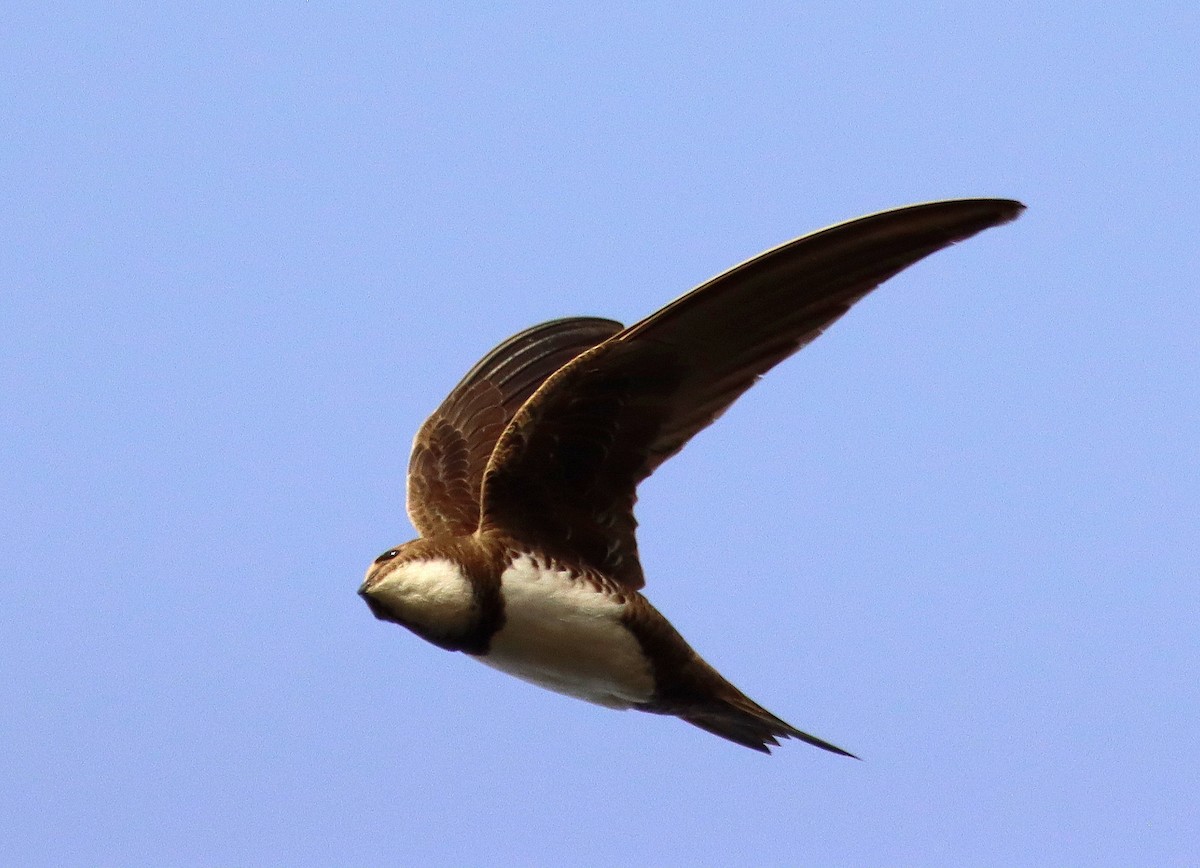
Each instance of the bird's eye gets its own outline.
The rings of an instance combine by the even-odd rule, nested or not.
[[[399,554],[399,549],[390,549],[375,559],[375,564],[380,564],[393,559]]]

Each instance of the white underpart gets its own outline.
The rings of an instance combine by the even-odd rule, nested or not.
[[[547,689],[612,708],[627,708],[650,699],[654,688],[652,674],[638,642],[619,620],[626,604],[597,591],[587,581],[573,580],[567,571],[540,568],[530,557],[520,556],[501,576],[506,619],[503,627],[492,639],[489,654],[479,659],[486,664]]]
[[[399,563],[373,586],[371,595],[390,606],[407,620],[423,626],[448,629],[465,627],[474,613],[475,601],[471,583],[463,574],[458,564],[448,559],[434,559]]]

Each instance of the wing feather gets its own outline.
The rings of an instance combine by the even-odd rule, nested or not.
[[[540,324],[509,338],[486,355],[465,376],[417,432],[411,451],[407,484],[407,503],[409,518],[422,536],[471,534],[478,526],[480,518],[480,492],[483,473],[493,447],[519,408],[546,378],[580,354],[620,331],[621,323],[599,318],[567,318]]]
[[[824,229],[777,247],[728,270],[583,354],[549,377],[515,415],[500,436],[483,476],[481,528],[494,528],[556,554],[580,559],[634,590],[645,584],[637,554],[633,509],[638,484],[716,418],[769,369],[810,342],[882,282],[935,251],[1017,217],[1024,206],[1011,200],[976,199],[934,202],[881,212]]]

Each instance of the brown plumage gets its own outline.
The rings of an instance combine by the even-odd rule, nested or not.
[[[410,458],[407,489],[408,514],[415,528],[424,536],[473,533],[479,524],[481,483],[485,469],[499,437],[520,408],[546,378],[586,350],[592,348],[622,329],[619,322],[595,318],[570,318],[540,324],[511,337],[491,351],[470,370],[417,432]]]
[[[1024,207],[1009,200],[978,199],[936,202],[883,212],[825,229],[775,248],[718,276],[627,329],[610,320],[572,317],[535,326],[502,343],[475,366],[422,426],[414,443],[408,478],[408,511],[423,539],[387,552],[372,568],[362,590],[377,616],[450,638],[438,644],[487,658],[493,647],[508,649],[513,637],[501,635],[519,595],[517,582],[543,581],[538,576],[584,583],[612,607],[611,619],[636,640],[645,670],[630,662],[605,685],[596,661],[578,662],[578,672],[555,671],[553,660],[539,660],[536,643],[499,666],[532,681],[605,704],[673,715],[740,744],[764,751],[779,738],[794,737],[840,754],[846,752],[792,727],[748,699],[702,660],[639,592],[645,582],[637,551],[633,511],[638,484],[722,413],[767,370],[811,341],[880,283],[934,251],[1016,217]],[[430,562],[432,550],[450,566],[418,570],[405,593],[425,581],[435,597],[464,576],[476,594],[451,628],[418,624],[398,595],[398,564]],[[613,654],[624,653],[623,639],[612,634]],[[593,602],[582,596],[573,604],[582,612]]]

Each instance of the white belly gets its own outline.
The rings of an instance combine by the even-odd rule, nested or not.
[[[652,673],[636,639],[619,621],[625,604],[593,590],[585,581],[572,581],[566,572],[539,569],[529,557],[518,558],[501,576],[505,610],[505,625],[493,638],[488,656],[478,658],[485,664],[545,688],[608,707],[625,709],[650,699],[654,689]]]

